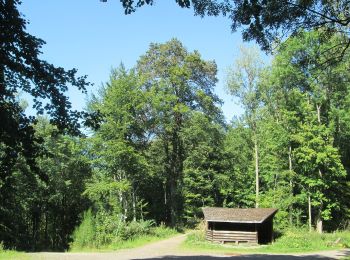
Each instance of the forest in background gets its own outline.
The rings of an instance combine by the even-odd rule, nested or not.
[[[33,126],[35,139],[40,150],[35,157],[36,169],[29,164],[23,151],[12,157],[15,163],[0,184],[0,239],[5,247],[23,250],[65,250],[85,235],[83,246],[101,247],[118,239],[126,239],[153,225],[164,225],[176,228],[192,227],[202,220],[201,208],[207,206],[230,207],[271,207],[280,209],[275,219],[277,228],[300,227],[330,231],[349,228],[350,210],[350,160],[350,86],[349,55],[345,52],[340,63],[335,57],[332,46],[342,45],[349,38],[339,33],[327,38],[319,30],[308,32],[301,31],[288,39],[275,51],[271,65],[264,65],[256,49],[242,47],[240,56],[229,70],[226,82],[228,93],[237,98],[244,109],[244,115],[226,123],[220,107],[221,101],[214,93],[217,70],[215,61],[205,61],[197,51],[190,52],[176,38],[164,43],[153,43],[133,68],[117,67],[111,73],[110,78],[88,102],[87,112],[99,114],[99,128],[86,130],[86,135],[78,137],[62,133],[42,115]],[[0,142],[1,166],[5,165],[9,150],[5,142]],[[45,174],[46,179],[37,174],[36,170]]]

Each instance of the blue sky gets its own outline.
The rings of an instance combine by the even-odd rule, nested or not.
[[[177,6],[174,0],[156,0],[154,6],[146,6],[127,16],[124,13],[119,0],[109,0],[106,4],[96,0],[51,0],[49,1],[23,1],[20,10],[30,22],[26,30],[47,42],[43,49],[43,58],[57,66],[61,66],[66,69],[77,68],[80,75],[88,75],[88,80],[95,85],[88,91],[93,94],[102,83],[107,81],[112,67],[117,67],[122,61],[127,68],[134,66],[139,56],[145,53],[151,42],[163,43],[173,38],[179,39],[190,51],[198,50],[205,60],[215,60],[218,66],[218,75],[219,81],[215,91],[224,102],[223,109],[226,119],[230,120],[234,116],[243,113],[241,109],[224,90],[224,80],[227,69],[234,61],[238,54],[238,47],[243,44],[240,32],[232,33],[230,27],[230,22],[227,18],[219,17],[208,17],[202,18],[193,15],[193,9],[183,9]],[[68,94],[75,109],[81,109],[85,107],[86,96],[71,89]]]

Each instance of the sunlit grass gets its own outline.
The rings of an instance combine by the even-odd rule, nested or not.
[[[211,243],[205,240],[204,233],[203,231],[197,231],[189,235],[188,236],[182,247],[187,250],[218,252],[228,253],[232,252],[243,253],[297,253],[341,249],[350,247],[350,232],[348,231],[319,234],[315,232],[308,232],[304,230],[287,230],[273,243],[268,245],[251,245],[253,246],[245,245],[224,245]]]
[[[31,259],[26,253],[18,252],[19,251],[7,250],[0,250],[0,259],[8,259],[12,260],[13,259],[24,260]]]

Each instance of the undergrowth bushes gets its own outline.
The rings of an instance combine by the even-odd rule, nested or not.
[[[155,222],[151,220],[146,220],[148,221],[133,221],[123,226],[118,235],[122,240],[126,240],[133,239],[139,236],[149,235],[153,232],[151,232],[152,228],[155,224]]]
[[[350,231],[327,233],[320,234],[316,232],[309,232],[305,230],[301,229],[291,229],[285,231],[275,242],[272,246],[276,248],[292,249],[295,251],[303,251],[322,250],[336,248],[350,248]]]
[[[70,250],[75,251],[90,249],[115,249],[125,247],[121,244],[128,242],[127,247],[132,247],[129,241],[140,240],[145,240],[143,241],[155,240],[158,238],[165,238],[178,233],[174,230],[163,226],[156,226],[154,220],[142,220],[129,222],[125,222],[120,215],[113,215],[115,216],[98,214],[95,217],[90,210],[84,214],[82,222],[75,230],[72,237],[73,241],[70,245]],[[140,241],[136,242],[140,244]]]
[[[74,230],[73,237],[73,242],[70,247],[78,248],[82,248],[93,247],[95,243],[94,244],[95,235],[96,237],[96,232],[94,224],[94,220],[92,214],[90,209],[89,211],[85,212],[81,224]]]

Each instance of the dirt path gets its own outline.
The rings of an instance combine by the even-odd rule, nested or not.
[[[235,254],[218,254],[198,252],[192,252],[181,250],[180,245],[185,239],[186,235],[180,235],[175,237],[157,242],[155,242],[139,248],[119,250],[118,252],[97,253],[38,253],[28,254],[31,259],[59,260],[63,259],[72,260],[83,260],[87,259],[108,260],[136,260],[140,259],[155,260],[220,260],[225,259],[240,260],[247,260],[251,259],[266,260],[270,259],[275,260],[279,259],[284,260],[292,260],[317,259],[321,260],[330,259],[339,259],[345,256],[350,256],[350,250],[332,251],[321,252],[317,253],[305,254],[250,254],[243,255]]]
[[[168,239],[156,242],[137,248],[129,249],[125,249],[119,250],[115,252],[97,253],[46,253],[48,252],[30,254],[30,256],[36,259],[49,259],[47,260],[66,259],[72,260],[99,259],[103,260],[108,259],[124,260],[137,259],[144,259],[155,258],[167,255],[178,255],[180,251],[178,247],[185,239],[186,235],[180,235]]]

